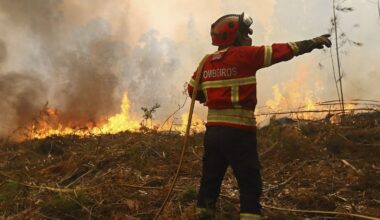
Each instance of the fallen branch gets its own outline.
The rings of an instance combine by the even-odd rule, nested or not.
[[[350,167],[352,169],[359,175],[363,175],[363,173],[359,170],[356,168],[351,164],[347,161],[343,159],[341,159],[341,162],[346,165]]]
[[[338,134],[338,135],[347,141],[352,143],[355,144],[369,146],[380,146],[380,144],[376,144],[366,143],[356,142],[349,139],[345,136],[341,134]]]
[[[157,187],[141,186],[137,185],[125,184],[116,184],[117,186],[121,186],[133,188],[143,189],[158,190],[162,190],[165,188],[161,187]]]
[[[37,212],[36,214],[42,217],[43,217],[43,219],[59,220],[61,219],[58,218],[51,217],[41,214],[43,213]]]
[[[343,104],[350,105],[354,105],[369,106],[379,107],[380,105],[380,104],[371,103],[367,103],[361,102],[352,101],[350,102],[346,102]],[[332,106],[339,105],[339,103],[318,103],[315,105],[322,106]]]
[[[280,173],[292,163],[288,163],[286,164],[279,169],[276,170],[278,171],[269,174],[266,178],[268,178],[276,175]],[[269,170],[269,169],[268,167],[261,172],[264,174]]]
[[[366,99],[354,99],[350,100],[351,103],[353,101],[358,102],[369,102],[380,103],[380,101],[376,100]],[[339,100],[331,100],[327,101],[320,102],[317,104],[324,104],[331,103],[340,104],[336,102],[339,102]],[[343,103],[346,104],[347,104],[347,102]]]
[[[330,211],[309,210],[293,209],[276,207],[263,204],[262,203],[262,207],[269,209],[279,210],[280,211],[295,212],[302,213],[315,214],[334,215],[344,216],[351,217],[355,217],[363,219],[376,220],[380,220],[380,218],[376,217],[369,216],[358,214],[346,213]]]
[[[192,151],[195,156],[198,160],[202,160],[202,157],[196,153],[194,146],[192,146]]]
[[[296,172],[295,174],[290,177],[284,181],[276,185],[270,187],[262,191],[265,193],[269,192],[269,191],[280,187],[285,185],[295,178],[297,174]],[[299,170],[308,162],[310,161],[305,161],[301,163],[295,170]]]
[[[94,171],[94,169],[92,168],[86,171],[85,172],[74,179],[72,178],[76,176],[77,172],[76,172],[70,177],[62,181],[61,181],[63,185],[65,187],[63,188],[68,188],[77,182],[81,179]],[[63,184],[65,182],[69,182],[67,181],[71,179],[73,179],[73,180],[66,184]]]
[[[0,171],[0,175],[5,177],[9,179],[11,179],[14,178],[9,175]]]
[[[347,213],[338,212],[330,211],[310,210],[294,209],[277,207],[264,204],[261,204],[262,207],[268,209],[291,212],[303,213],[312,214],[334,215],[335,215],[351,217],[355,217],[363,219],[376,220],[380,220],[380,218],[376,217],[368,216],[359,214]],[[220,194],[220,196],[225,198],[230,199],[234,201],[238,201],[238,198],[237,198],[222,194]]]
[[[281,182],[281,183],[270,187],[264,190],[263,189],[264,193],[265,193],[269,192],[269,191],[280,187],[281,186],[285,185],[295,178],[296,174],[293,175],[289,178],[283,182]]]
[[[309,113],[323,113],[336,112],[340,112],[343,110],[333,109],[322,109],[320,110],[309,110],[293,111],[277,112],[273,112],[261,113],[255,114],[255,116],[259,116],[274,115],[292,114]],[[378,111],[378,109],[372,108],[357,108],[353,109],[349,109],[349,111]]]
[[[43,189],[55,192],[66,193],[74,193],[78,191],[79,191],[89,190],[94,188],[96,187],[84,188],[77,187],[73,189],[69,189],[65,188],[65,189],[51,187],[45,186],[36,186],[12,180],[8,180],[8,182],[11,182],[19,184],[30,188]]]
[[[268,153],[274,149],[278,143],[279,142],[276,142],[270,146],[267,150],[260,154],[259,155],[259,156],[262,160],[262,156],[263,157]]]
[[[78,205],[89,214],[89,218],[90,220],[92,216],[97,217],[95,218],[100,218],[100,216],[97,216],[92,213],[92,208],[91,210],[86,207],[86,206],[82,204],[78,201],[73,198],[72,199],[69,195],[68,197],[69,199]]]
[[[277,210],[281,211],[294,212],[301,213],[314,214],[333,215],[346,216],[351,217],[355,217],[363,219],[376,220],[380,220],[380,218],[376,217],[368,216],[359,214],[345,213],[330,211],[310,210],[294,209],[277,207],[264,204],[261,204],[263,208]],[[234,201],[238,201],[238,198],[237,198],[222,194],[220,194],[220,196],[225,198],[230,199]]]
[[[168,120],[171,118],[182,109],[185,105],[187,101],[188,97],[187,95],[182,105],[178,106],[178,107],[173,113],[168,116],[161,126],[159,130],[161,130]]]

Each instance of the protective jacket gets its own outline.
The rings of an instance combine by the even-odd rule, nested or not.
[[[256,130],[256,125],[254,112],[257,101],[256,86],[256,71],[282,61],[288,60],[294,57],[298,52],[297,44],[293,43],[282,43],[269,46],[232,46],[214,53],[209,56],[204,64],[196,99],[208,107],[207,126],[219,125],[239,128],[247,130]],[[188,91],[191,97],[195,83],[196,71],[192,77],[188,86]]]

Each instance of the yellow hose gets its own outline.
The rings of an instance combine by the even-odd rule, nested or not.
[[[188,146],[188,141],[190,130],[193,113],[194,110],[195,100],[198,90],[200,79],[202,74],[201,73],[203,69],[204,64],[207,59],[209,55],[206,55],[202,60],[198,66],[195,80],[196,82],[193,88],[192,97],[191,101],[190,108],[186,130],[183,147],[182,147],[180,159],[179,163],[177,167],[176,173],[170,187],[165,199],[156,215],[155,214],[154,220],[158,220],[159,217],[162,212],[165,208],[170,198],[171,194],[173,191],[174,187],[179,175],[183,162],[185,153]]]

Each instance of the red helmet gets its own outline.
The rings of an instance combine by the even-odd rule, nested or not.
[[[211,25],[211,30],[212,44],[216,46],[227,46],[232,45],[235,41],[239,34],[244,33],[252,34],[252,30],[250,27],[253,22],[252,17],[246,16],[244,12],[240,15],[234,14],[230,14],[223,16],[216,21]]]

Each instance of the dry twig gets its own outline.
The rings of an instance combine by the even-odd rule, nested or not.
[[[79,191],[83,191],[92,189],[97,187],[89,187],[87,188],[77,187],[73,189],[64,189],[51,187],[45,186],[36,186],[19,182],[12,180],[8,180],[9,182],[13,182],[30,188],[43,189],[55,192],[66,193],[75,193]]]
[[[157,187],[141,186],[137,185],[125,184],[116,184],[117,186],[121,186],[135,188],[142,189],[157,190],[162,190],[165,188],[161,187]]]
[[[341,158],[341,162],[346,165],[353,169],[358,175],[363,175],[363,173],[359,170],[356,168],[346,160],[342,159]]]
[[[338,135],[347,141],[352,143],[355,144],[361,145],[372,146],[380,146],[380,144],[370,144],[358,142],[353,141],[349,139],[343,135],[342,134],[338,134]]]
[[[192,151],[195,156],[198,160],[202,160],[202,157],[200,155],[199,156],[195,150],[194,146],[192,146]]]
[[[271,145],[268,149],[265,150],[267,151],[265,151],[259,155],[260,158],[264,157],[264,156],[275,148],[278,143],[279,142],[275,142],[275,143]]]
[[[312,214],[316,214],[331,215],[335,215],[351,217],[356,217],[362,219],[376,220],[380,220],[380,218],[376,217],[369,216],[357,214],[347,213],[338,212],[330,211],[309,210],[293,209],[276,207],[267,205],[266,204],[262,204],[262,207],[269,209],[272,209],[281,211],[294,212]]]
[[[341,112],[341,110],[335,109],[322,109],[320,110],[307,110],[293,111],[275,112],[267,112],[255,114],[257,116],[274,115],[292,114],[307,113],[326,113],[337,112]],[[379,111],[375,108],[356,108],[354,109],[350,109],[350,111]]]

